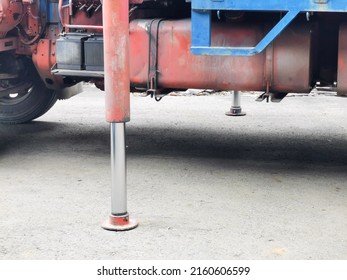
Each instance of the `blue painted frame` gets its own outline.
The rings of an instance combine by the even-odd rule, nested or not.
[[[347,12],[347,0],[263,0],[192,0],[192,41],[191,52],[196,55],[220,55],[243,56],[250,56],[255,55],[261,52],[279,36],[282,31],[293,21],[300,12]],[[211,47],[211,10],[227,10],[250,11],[276,11],[287,12],[285,15],[261,41],[254,47],[241,48],[239,47]]]
[[[254,11],[280,11],[299,10],[303,12],[316,12],[320,11],[333,12],[347,12],[347,0],[192,0],[192,10],[231,10]]]

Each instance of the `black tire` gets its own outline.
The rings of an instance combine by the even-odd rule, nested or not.
[[[26,80],[30,81],[30,86],[20,92],[14,92],[6,96],[0,98],[0,123],[7,124],[13,124],[26,123],[41,116],[49,110],[54,105],[57,100],[57,97],[54,90],[47,89],[45,85],[40,78],[34,67],[30,67],[21,77],[20,81]]]

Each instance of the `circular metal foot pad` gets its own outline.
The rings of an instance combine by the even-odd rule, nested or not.
[[[225,115],[230,116],[245,116],[246,114],[246,113],[242,111],[241,107],[233,107],[229,110],[231,111],[226,112]]]
[[[110,215],[108,219],[102,224],[102,228],[106,230],[115,231],[126,231],[131,230],[137,227],[139,225],[138,224],[137,220],[129,218],[129,214],[125,214],[127,215],[119,216]]]

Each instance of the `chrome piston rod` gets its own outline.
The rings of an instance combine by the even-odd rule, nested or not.
[[[112,176],[111,181],[112,186],[111,195],[111,214],[116,216],[123,215],[127,214],[127,182],[126,175],[127,171],[126,160],[126,137],[125,139],[126,131],[125,133],[126,127],[125,123],[111,123],[111,163],[111,172]]]

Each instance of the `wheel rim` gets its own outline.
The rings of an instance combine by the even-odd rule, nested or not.
[[[22,102],[28,98],[34,87],[32,84],[27,90],[23,90],[18,92],[14,92],[0,98],[0,104],[3,105],[14,105]]]
[[[20,72],[12,78],[10,73],[7,78],[3,77],[0,80],[0,87],[5,89],[8,87],[12,87],[13,91],[4,96],[0,96],[0,105],[14,105],[22,102],[26,100],[29,96],[33,89],[35,84],[33,81],[33,77],[30,77],[30,71],[26,70]],[[21,84],[23,84],[23,87],[19,89],[15,87],[20,87]]]

